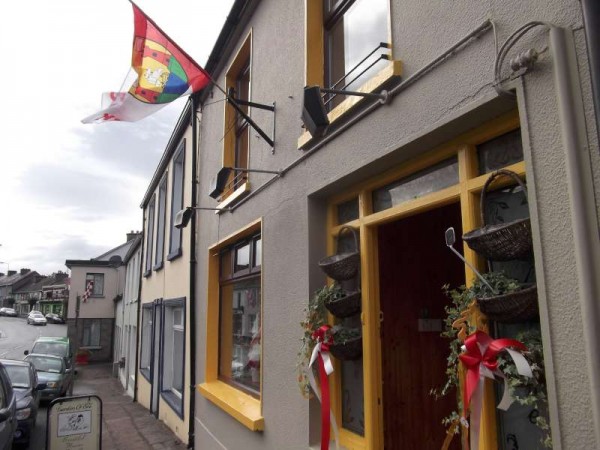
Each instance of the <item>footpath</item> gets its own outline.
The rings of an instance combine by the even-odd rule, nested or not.
[[[145,450],[149,449],[164,450],[182,450],[186,448],[166,425],[156,419],[149,411],[126,395],[118,379],[112,376],[112,364],[106,364],[77,365],[77,375],[73,395],[96,394],[102,399],[103,414],[102,445],[103,450]]]

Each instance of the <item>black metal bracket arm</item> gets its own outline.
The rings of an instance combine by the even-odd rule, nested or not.
[[[343,90],[339,89],[319,88],[320,92],[326,93],[339,94],[345,95],[366,97],[373,98],[378,98],[382,104],[387,104],[389,100],[389,95],[387,90],[383,90],[379,93],[372,93],[352,91]]]
[[[270,111],[275,114],[275,101],[272,106],[238,99],[235,98],[235,92],[232,87],[228,90],[227,101],[246,121],[272,148],[274,148],[275,126],[275,115],[273,119],[273,139],[268,136],[249,116],[239,105],[247,106]]]

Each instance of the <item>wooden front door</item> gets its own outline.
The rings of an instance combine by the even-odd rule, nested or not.
[[[445,428],[440,421],[457,407],[456,396],[454,392],[444,398],[436,400],[430,393],[432,388],[442,386],[445,381],[446,361],[449,352],[448,341],[440,336],[445,307],[449,302],[441,287],[447,283],[453,288],[464,283],[464,264],[445,246],[444,231],[451,226],[455,228],[458,241],[454,247],[462,252],[460,204],[453,204],[380,226],[378,232],[380,303],[382,318],[381,336],[384,431],[385,450],[439,450],[445,438]],[[453,448],[459,449],[459,439],[454,439]]]

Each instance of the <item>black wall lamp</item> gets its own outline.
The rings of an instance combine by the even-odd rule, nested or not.
[[[194,213],[195,210],[201,210],[224,211],[231,211],[231,208],[223,208],[201,207],[187,207],[177,212],[174,221],[174,225],[177,229],[181,229],[186,227]]]
[[[382,90],[380,94],[374,93],[366,93],[336,89],[322,88],[318,86],[306,86],[304,90],[303,108],[301,117],[305,127],[313,137],[321,137],[325,132],[330,123],[327,114],[321,93],[325,93],[346,95],[366,97],[379,99],[381,104],[388,104],[390,97],[386,90]]]
[[[260,169],[252,169],[229,167],[222,167],[219,171],[215,177],[211,181],[210,187],[209,196],[216,199],[222,194],[226,187],[230,176],[231,172],[245,172],[243,173],[251,172],[273,174],[280,176],[283,175],[281,171],[266,170]]]

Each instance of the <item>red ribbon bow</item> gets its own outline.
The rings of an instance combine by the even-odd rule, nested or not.
[[[480,365],[482,364],[492,372],[498,370],[498,363],[497,358],[499,353],[508,347],[512,347],[521,351],[527,351],[526,345],[517,340],[504,338],[495,340],[485,333],[481,331],[476,331],[465,339],[466,352],[458,356],[467,369],[467,374],[464,392],[463,405],[463,413],[465,417],[469,406],[470,400],[479,383],[480,377]]]
[[[320,383],[322,396],[321,401],[321,419],[322,423],[321,428],[321,450],[329,450],[330,434],[330,397],[328,375],[325,369],[325,364],[321,352],[329,352],[329,345],[332,344],[329,332],[330,326],[328,325],[323,325],[310,336],[321,345],[320,351],[317,358]]]

